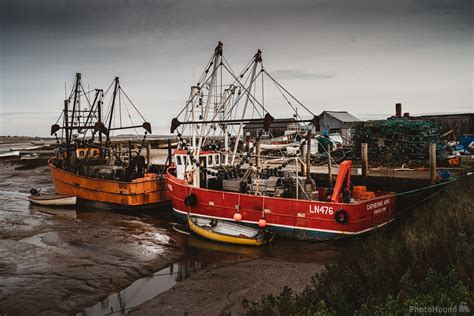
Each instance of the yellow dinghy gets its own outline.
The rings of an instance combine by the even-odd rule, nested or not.
[[[226,243],[253,246],[260,246],[271,242],[274,235],[270,232],[220,220],[193,216],[188,216],[188,225],[191,231],[204,238],[214,241]]]

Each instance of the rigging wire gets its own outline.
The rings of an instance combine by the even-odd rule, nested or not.
[[[253,96],[252,95],[245,86],[243,86],[239,79],[233,75],[232,75],[234,78],[239,84],[244,91],[245,92],[247,93],[250,98],[250,99],[248,100],[253,99],[262,109],[263,107],[259,101]],[[224,65],[223,65],[229,72],[230,73],[229,69]],[[255,79],[256,79],[258,75],[257,75]]]
[[[302,103],[288,91],[272,77],[264,67],[263,70],[273,82],[281,88],[290,96],[301,106],[309,113],[314,116],[316,115]]]
[[[124,106],[128,115],[129,118],[132,125],[132,126],[136,126],[135,125],[132,118],[129,110],[125,102],[124,101]],[[132,129],[134,129],[137,136],[137,138],[141,139],[140,138],[139,134],[140,135],[135,127]],[[123,92],[123,90],[119,90]],[[119,94],[120,96],[120,93]]]
[[[113,85],[115,81],[114,79],[109,86],[105,91],[103,94],[103,98],[105,98],[108,92],[111,88]]]
[[[130,99],[123,89],[121,88],[120,88],[126,98],[137,112],[139,114],[143,121],[147,121],[146,120],[134,104]]]

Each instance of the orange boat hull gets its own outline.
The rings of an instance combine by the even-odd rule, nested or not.
[[[98,206],[107,206],[108,208],[131,209],[148,209],[165,204],[170,203],[166,179],[156,174],[145,174],[145,177],[136,179],[129,182],[125,182],[92,178],[81,176],[56,167],[51,159],[48,164],[52,175],[55,192],[61,195],[72,195],[77,197],[80,201],[93,202]]]

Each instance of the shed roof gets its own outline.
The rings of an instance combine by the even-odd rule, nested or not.
[[[342,122],[347,123],[358,121],[360,121],[361,120],[357,118],[351,114],[346,111],[323,111],[320,116],[321,118],[325,114],[329,115],[338,120]]]

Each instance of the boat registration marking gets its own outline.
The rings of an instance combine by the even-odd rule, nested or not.
[[[334,214],[334,210],[333,207],[322,205],[309,205],[309,213],[314,214],[327,214],[332,215]]]
[[[124,183],[119,183],[119,189],[128,189],[128,184]]]

